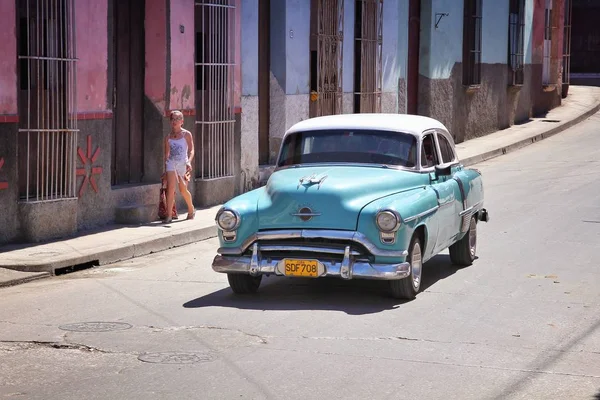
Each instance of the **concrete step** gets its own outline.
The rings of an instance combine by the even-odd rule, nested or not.
[[[152,222],[158,220],[158,204],[151,204],[143,205],[135,204],[133,205],[129,205],[117,207],[115,211],[115,222],[119,224],[143,224]]]

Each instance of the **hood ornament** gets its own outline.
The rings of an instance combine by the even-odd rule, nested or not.
[[[302,221],[306,222],[310,220],[314,217],[322,215],[321,213],[314,212],[308,207],[301,207],[298,211],[297,213],[293,213],[290,215],[299,217]]]
[[[300,186],[305,185],[311,185],[318,184],[318,189],[320,189],[320,187],[323,182],[328,176],[329,175],[324,175],[320,178],[316,178],[316,174],[314,174],[310,176],[305,176],[299,179],[299,184],[298,182],[297,190]]]

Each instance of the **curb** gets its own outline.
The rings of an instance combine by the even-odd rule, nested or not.
[[[56,275],[56,271],[60,270],[80,267],[85,265],[92,266],[96,266],[109,264],[159,252],[193,243],[210,239],[217,236],[217,231],[216,226],[212,226],[176,233],[170,236],[156,238],[151,240],[128,244],[123,247],[113,248],[93,252],[85,255],[67,258],[56,261],[32,263],[28,263],[25,265],[4,265],[3,268],[11,269],[23,272],[45,272],[49,275]]]
[[[15,286],[44,278],[50,277],[52,275],[48,272],[42,272],[38,274],[26,277],[17,278],[9,280],[4,281],[0,281],[0,288],[7,287]]]
[[[466,167],[494,158],[501,156],[532,144],[555,135],[576,125],[600,111],[600,103],[599,103],[582,114],[551,129],[503,147],[474,156],[468,157],[462,160],[461,159],[461,164]]]

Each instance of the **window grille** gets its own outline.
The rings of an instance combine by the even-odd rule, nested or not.
[[[522,85],[524,82],[524,29],[525,23],[524,14],[525,0],[510,0],[509,25],[509,67],[511,72],[510,77],[510,85]]]
[[[355,0],[355,45],[354,49],[355,67],[355,88],[354,99],[354,113],[381,112],[382,74],[382,58],[383,0]]]
[[[195,146],[197,150],[195,159],[197,176],[202,179],[211,179],[234,176],[234,132],[235,124],[234,81],[235,55],[235,0],[204,0],[195,2],[196,51],[195,56],[197,101]]]
[[[74,0],[18,0],[19,24],[18,52],[19,70],[19,151],[20,195],[26,201],[41,201],[76,197],[77,108],[76,99],[76,65],[74,21],[75,17]]]
[[[463,49],[463,84],[468,86],[481,84],[481,54],[482,32],[482,0],[465,0],[464,4]]]
[[[343,45],[344,0],[312,0],[311,5],[311,83],[310,117],[326,115],[341,114],[342,110],[342,81]]]

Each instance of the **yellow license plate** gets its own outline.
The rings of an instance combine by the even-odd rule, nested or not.
[[[316,260],[309,260],[289,259],[285,259],[284,262],[284,271],[286,276],[307,277],[317,277],[319,272],[318,263]]]

